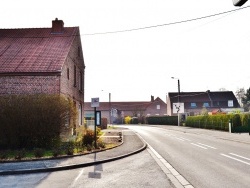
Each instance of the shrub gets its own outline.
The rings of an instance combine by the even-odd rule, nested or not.
[[[88,128],[83,136],[83,145],[85,146],[92,145],[94,141],[95,137],[94,139],[94,131],[89,129]]]
[[[4,150],[0,150],[0,159],[7,159],[8,155],[8,151]]]
[[[52,152],[53,157],[56,157],[62,154],[62,149],[60,148],[54,148],[53,147]]]
[[[100,148],[105,148],[106,146],[105,142],[103,142],[103,141],[99,139],[97,142],[97,147]]]
[[[131,124],[131,119],[133,119],[129,116],[126,116],[124,119],[124,123],[127,124]]]
[[[35,147],[34,152],[35,157],[40,158],[44,156],[45,150],[41,148],[36,148]]]
[[[178,125],[178,117],[176,116],[150,116],[146,118],[146,119],[149,125],[150,124],[166,125]]]
[[[13,149],[28,148],[30,149],[35,148],[51,148],[60,138],[60,134],[65,124],[68,124],[68,130],[72,127],[68,122],[74,123],[74,119],[76,118],[76,110],[74,106],[72,101],[58,95],[22,95],[16,96],[13,95],[9,96],[0,96],[0,104],[1,108],[0,113],[0,148],[9,148]]]
[[[26,150],[24,149],[20,149],[22,150],[18,150],[15,155],[15,159],[20,160],[25,157],[26,153]]]
[[[74,141],[70,141],[66,143],[65,146],[65,153],[68,155],[73,155],[74,153],[75,144]]]

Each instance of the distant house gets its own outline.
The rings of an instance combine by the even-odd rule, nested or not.
[[[230,112],[236,109],[238,110],[242,110],[233,92],[231,91],[222,91],[212,92],[208,90],[209,91],[203,92],[181,92],[179,98],[180,103],[184,103],[184,114],[191,115],[197,115],[201,113],[201,112],[204,108],[209,112],[213,114],[217,112],[221,112],[225,113]],[[173,103],[178,103],[178,92],[171,92],[169,93],[168,94],[167,105],[167,109],[168,115],[178,115],[175,113],[173,113]]]
[[[15,95],[38,94],[61,94],[69,98],[73,99],[76,106],[79,112],[78,125],[83,124],[84,84],[84,75],[85,67],[80,36],[79,27],[64,27],[64,21],[56,19],[52,21],[52,28],[38,28],[16,29],[0,29],[0,95]]]
[[[166,115],[167,113],[167,107],[165,102],[163,101],[158,97],[155,100],[153,96],[151,96],[151,100],[149,101],[133,102],[100,102],[100,106],[96,109],[101,111],[103,117],[107,118],[109,124],[110,123],[122,123],[124,117],[128,116],[133,117],[140,117],[160,115]],[[94,108],[91,107],[91,102],[85,102],[84,107],[85,118],[93,118],[94,116]]]

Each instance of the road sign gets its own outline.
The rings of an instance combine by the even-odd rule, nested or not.
[[[99,107],[99,98],[91,98],[91,107]]]
[[[233,4],[236,6],[241,6],[248,0],[233,0]]]
[[[184,113],[184,103],[173,103],[173,113]]]

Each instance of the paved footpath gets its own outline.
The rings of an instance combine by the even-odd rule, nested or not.
[[[0,175],[22,174],[26,173],[49,172],[54,171],[71,169],[84,167],[102,163],[108,162],[126,157],[130,155],[134,154],[146,149],[146,145],[134,132],[127,129],[123,129],[122,132],[122,144],[115,148],[100,152],[71,157],[55,159],[50,159],[33,161],[19,162],[14,162],[0,163]],[[113,130],[107,130],[109,131],[122,131],[120,130],[115,129]]]

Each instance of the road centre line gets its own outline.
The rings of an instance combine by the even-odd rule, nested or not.
[[[187,141],[191,141],[191,140],[186,138],[180,137],[182,139]]]
[[[184,141],[186,140],[176,137],[174,138],[180,140],[182,141]]]
[[[229,153],[229,154],[239,157],[243,159],[248,160],[250,161],[250,159],[239,155],[233,153]]]
[[[244,161],[236,158],[234,157],[232,157],[228,155],[222,153],[219,155],[221,155],[228,158],[232,159],[245,164],[250,165],[250,163]]]
[[[201,148],[204,149],[208,149],[206,147],[193,143],[191,143],[191,144]]]
[[[218,149],[217,148],[204,144],[200,143],[197,143],[200,145],[214,149]]]

